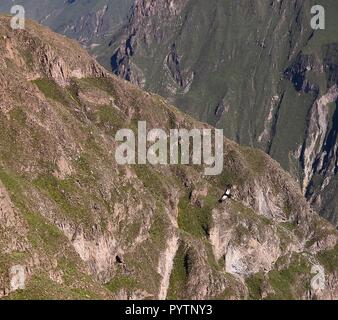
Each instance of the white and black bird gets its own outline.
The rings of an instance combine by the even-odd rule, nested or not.
[[[220,198],[219,202],[221,203],[228,199],[231,199],[232,197],[231,190],[232,186],[231,185],[227,185],[225,189],[225,191],[221,198]]]

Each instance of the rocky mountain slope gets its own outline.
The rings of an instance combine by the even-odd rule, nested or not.
[[[35,19],[61,33],[76,39],[105,66],[126,79],[168,98],[182,109],[199,119],[225,129],[226,135],[240,143],[261,148],[282,164],[299,182],[305,195],[316,210],[337,226],[337,168],[336,109],[337,93],[335,81],[337,77],[337,5],[335,0],[326,1],[326,30],[315,32],[310,28],[310,7],[318,2],[307,0],[261,2],[252,0],[248,6],[246,1],[214,1],[206,3],[202,1],[140,1],[109,0],[92,2],[76,1],[23,0],[16,3],[25,5],[27,16]],[[9,0],[0,2],[0,11],[9,12],[13,2]]]
[[[196,121],[180,112],[159,96],[148,93],[104,71],[78,44],[29,21],[26,30],[14,31],[9,27],[9,17],[0,17],[0,24],[0,206],[0,295],[7,299],[33,298],[72,299],[271,299],[338,299],[338,258],[337,233],[331,225],[310,209],[297,184],[277,163],[261,151],[240,146],[230,140],[224,139],[224,170],[221,176],[205,177],[201,166],[118,166],[114,158],[116,146],[114,135],[118,129],[128,127],[136,130],[137,120],[146,120],[149,128],[204,128],[209,126]],[[325,269],[325,286],[315,291],[311,285],[313,266]],[[232,184],[232,198],[222,203],[217,202],[227,184]],[[16,273],[8,271],[24,269],[25,289],[20,289]]]
[[[137,0],[129,22],[121,33],[111,39],[111,61],[106,60],[106,67],[110,64],[115,73],[149,90],[160,94],[196,118],[225,129],[225,135],[242,144],[261,148],[275,159],[298,180],[305,195],[321,214],[337,225],[338,208],[337,185],[337,114],[338,44],[337,1],[329,0],[322,3],[326,11],[326,29],[314,32],[310,26],[312,6],[319,2],[310,0],[239,1],[229,0],[222,1],[184,0]]]

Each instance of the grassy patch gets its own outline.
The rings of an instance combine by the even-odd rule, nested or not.
[[[117,293],[121,290],[124,289],[124,290],[132,292],[133,291],[137,288],[137,281],[133,278],[121,275],[115,277],[109,282],[106,284],[106,288],[112,292],[113,293]]]
[[[29,227],[29,231],[28,238],[31,244],[37,249],[44,247],[45,250],[49,252],[57,252],[58,248],[63,244],[65,240],[64,236],[60,230],[55,226],[51,224],[44,218],[40,214],[32,213],[26,213],[25,217]]]
[[[262,284],[264,280],[264,276],[263,273],[256,273],[248,278],[247,280],[246,278],[246,284],[248,288],[249,292],[249,298],[254,300],[258,300],[261,299],[261,290]]]
[[[166,244],[166,240],[164,236],[167,232],[168,226],[171,223],[168,221],[168,217],[165,214],[161,212],[162,213],[157,213],[154,217],[154,218],[153,222],[149,231],[150,239],[153,243],[159,246],[159,248],[164,248]]]
[[[318,260],[322,263],[326,271],[330,272],[331,273],[338,273],[338,245],[336,245],[334,249],[328,251],[320,252],[317,256]]]
[[[84,79],[77,79],[76,82],[79,86],[85,89],[86,88],[91,88],[95,87],[106,92],[111,95],[114,96],[116,91],[114,84],[110,79],[102,78],[86,78]]]
[[[251,170],[254,174],[258,174],[258,175],[263,173],[265,169],[266,160],[265,156],[263,152],[257,149],[254,149],[246,147],[241,147],[242,152]]]
[[[88,199],[84,199],[81,191],[72,179],[60,180],[55,177],[51,175],[42,175],[33,182],[41,191],[46,192],[49,197],[61,210],[65,214],[73,220],[84,223],[86,225],[91,225],[90,216],[85,205]]]
[[[310,281],[311,277],[310,270],[310,266],[306,259],[302,255],[294,254],[290,264],[287,268],[280,271],[275,270],[268,272],[269,281],[276,294],[268,296],[268,299],[288,300],[296,298],[309,289]],[[297,294],[298,291],[301,294]]]
[[[33,58],[32,51],[28,49],[26,49],[21,52],[23,57],[24,57],[26,63],[29,68],[31,68],[32,67],[34,63]]]
[[[96,112],[95,111],[96,121],[99,126],[103,128],[108,133],[113,135],[120,129],[124,127],[123,123],[122,116],[117,114],[117,112],[112,106],[106,105],[102,105],[104,106],[99,106]]]
[[[67,102],[64,96],[64,92],[62,90],[53,80],[45,78],[41,78],[43,79],[38,79],[33,81],[33,82],[45,96],[46,98],[54,100],[62,104],[66,104]]]
[[[27,117],[26,113],[21,109],[23,108],[16,107],[10,111],[10,114],[11,118],[17,122],[22,126],[24,126],[26,123]]]
[[[279,224],[283,227],[288,230],[292,232],[297,228],[296,224],[292,222],[282,222],[284,223]]]
[[[212,221],[212,210],[217,203],[217,199],[214,195],[209,195],[203,199],[203,203],[201,208],[190,204],[189,196],[185,195],[179,202],[179,207],[178,224],[181,229],[186,232],[194,236],[199,237],[205,237],[209,236],[209,232]]]
[[[170,300],[182,299],[184,293],[185,285],[188,279],[189,274],[190,262],[190,258],[185,246],[181,243],[174,259],[174,263],[172,272],[170,278],[170,284],[168,292],[167,299]]]
[[[26,252],[21,252],[15,251],[9,254],[7,253],[0,252],[0,273],[6,274],[7,275],[9,270],[11,266],[16,265],[25,265],[30,255]]]
[[[15,205],[15,206],[23,211],[25,211],[26,210],[25,199],[24,195],[22,193],[22,187],[26,186],[25,185],[25,181],[22,178],[15,175],[7,171],[0,169],[0,179],[3,184],[8,192],[11,200]]]
[[[158,198],[162,199],[166,192],[162,180],[163,182],[163,175],[160,176],[155,170],[151,170],[148,165],[137,165],[133,167],[135,171],[137,176],[142,182],[145,188]]]

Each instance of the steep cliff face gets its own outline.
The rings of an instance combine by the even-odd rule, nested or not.
[[[326,10],[326,29],[314,32],[310,26],[312,5],[318,4],[311,0],[273,1],[201,1],[177,1],[173,0],[147,1],[140,0],[135,2],[133,15],[120,36],[114,38],[112,48],[116,48],[111,61],[113,71],[124,78],[165,97],[196,118],[225,129],[225,135],[240,143],[261,148],[279,162],[299,181],[305,195],[320,213],[332,222],[337,224],[336,153],[336,89],[338,76],[337,61],[337,20],[338,6],[336,1],[327,1],[323,4]]]
[[[299,148],[291,157],[300,162],[301,170],[301,180],[303,192],[318,211],[337,226],[337,191],[336,187],[337,161],[337,138],[336,131],[337,119],[336,117],[338,97],[337,80],[337,67],[338,63],[337,48],[337,44],[333,43],[329,44],[319,44],[323,40],[318,37],[313,37],[307,46],[298,56],[290,67],[285,72],[287,79],[291,81],[295,89],[300,96],[305,96],[312,97],[306,120],[304,140],[299,144]]]
[[[224,172],[218,177],[205,177],[200,166],[118,166],[115,161],[116,142],[113,137],[119,128],[136,128],[138,120],[146,120],[148,128],[201,128],[210,127],[183,114],[160,97],[143,91],[129,83],[108,74],[74,42],[56,34],[32,22],[28,22],[26,30],[14,31],[9,28],[9,18],[0,17],[0,135],[0,295],[5,298],[134,299],[202,299],[323,298],[338,299],[337,231],[310,209],[298,186],[279,164],[261,151],[240,146],[230,140],[224,139]],[[311,287],[312,267],[325,268],[324,288]],[[232,198],[222,203],[218,201],[228,184],[232,185]],[[24,289],[20,291],[20,278],[10,270],[21,270],[24,276]]]

